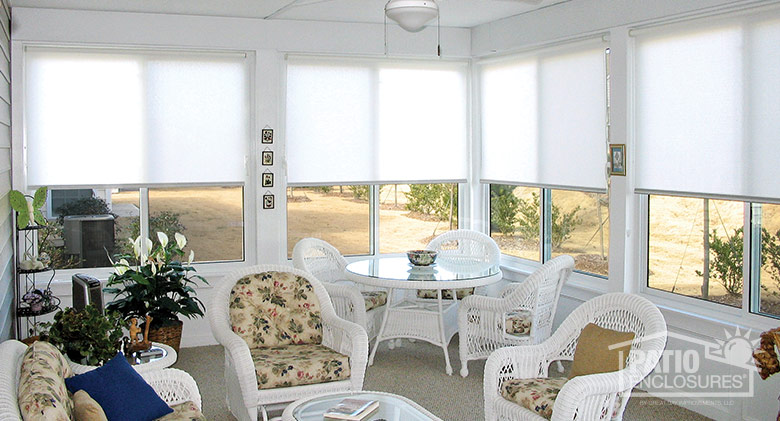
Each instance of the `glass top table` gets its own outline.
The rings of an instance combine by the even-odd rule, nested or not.
[[[451,339],[457,331],[457,294],[452,293],[452,299],[444,299],[441,291],[484,286],[499,281],[503,274],[497,265],[488,265],[476,263],[467,265],[451,263],[440,259],[434,265],[421,267],[411,265],[406,257],[378,257],[349,263],[344,274],[348,279],[358,283],[388,289],[388,300],[381,326],[369,358],[369,365],[372,365],[381,341],[405,338],[422,340],[443,348],[446,374],[452,375],[452,371],[447,347]],[[418,298],[418,290],[432,290],[436,298]],[[411,292],[400,298],[393,292],[397,289]]]
[[[440,419],[414,402],[402,396],[381,392],[371,392],[365,391],[361,392],[333,393],[301,399],[290,404],[283,413],[281,421],[322,421],[324,412],[346,398],[351,398],[369,400],[377,400],[380,408],[365,420],[375,421],[381,420],[392,421],[441,421]]]

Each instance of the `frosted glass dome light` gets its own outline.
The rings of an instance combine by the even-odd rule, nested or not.
[[[418,32],[423,29],[424,25],[438,16],[438,6],[434,0],[390,0],[385,6],[385,10],[386,16],[399,24],[405,30],[411,32]]]

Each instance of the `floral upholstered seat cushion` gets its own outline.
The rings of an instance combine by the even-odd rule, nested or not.
[[[502,397],[506,399],[534,412],[547,419],[551,419],[555,401],[562,387],[568,379],[564,377],[558,378],[541,378],[519,379],[509,379],[502,382],[500,388]]]
[[[303,277],[287,272],[270,271],[246,276],[238,280],[231,291],[229,313],[232,330],[246,341],[250,348],[267,347],[295,344],[318,344],[322,342],[322,328],[320,314],[320,304],[311,284]]]
[[[427,299],[437,299],[437,290],[433,289],[425,289],[417,291],[417,297]],[[474,294],[474,288],[464,288],[460,289],[456,289],[456,295],[459,300]],[[450,300],[452,299],[452,290],[442,290],[442,298]]]
[[[310,345],[292,345],[250,349],[256,372],[258,389],[268,389],[310,384],[316,384],[347,379],[351,376],[349,361],[349,357],[332,350],[322,345]]]
[[[363,291],[361,293],[364,299],[365,303],[365,310],[368,311],[386,304],[387,300],[387,291]]]
[[[194,403],[190,401],[187,401],[176,405],[170,405],[174,412],[157,419],[156,421],[206,421],[205,417]]]
[[[44,341],[35,341],[25,352],[22,358],[18,391],[18,402],[21,415],[25,421],[69,421],[73,414],[73,403],[68,394],[64,379],[73,375],[71,368],[59,350],[49,343]]]
[[[508,334],[518,336],[530,334],[533,317],[531,312],[527,311],[516,311],[507,313],[505,320],[505,332]]]

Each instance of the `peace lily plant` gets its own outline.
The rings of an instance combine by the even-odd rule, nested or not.
[[[147,315],[152,317],[150,329],[154,330],[164,327],[179,324],[179,314],[188,318],[203,317],[205,308],[203,304],[195,295],[196,279],[208,284],[204,278],[196,274],[192,264],[194,257],[194,251],[190,251],[187,262],[182,262],[183,250],[187,243],[185,236],[179,233],[175,233],[175,241],[170,241],[164,232],[156,232],[159,243],[155,246],[149,238],[129,239],[133,249],[133,255],[126,254],[116,256],[117,262],[111,261],[116,272],[109,277],[104,293],[115,294],[115,299],[106,306],[108,310],[117,310],[127,319],[135,317],[143,321]]]

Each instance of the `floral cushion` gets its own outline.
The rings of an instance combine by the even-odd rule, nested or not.
[[[194,403],[189,401],[174,405],[172,405],[173,412],[155,420],[157,421],[206,421],[205,417]]]
[[[505,332],[508,334],[517,336],[530,334],[532,322],[532,314],[528,311],[516,311],[508,313],[505,320]]]
[[[568,379],[564,377],[558,378],[508,379],[502,382],[500,386],[501,394],[504,398],[537,413],[541,416],[547,419],[551,418],[556,398],[564,384]]]
[[[73,375],[71,368],[59,350],[49,343],[44,341],[35,341],[25,352],[22,358],[18,391],[18,404],[24,421],[68,421],[72,418],[73,410],[73,403],[67,391],[64,379]]]
[[[290,345],[274,347],[250,349],[256,372],[258,389],[272,389],[272,388],[321,383],[349,379],[350,373],[349,357],[332,350],[322,345]]]
[[[320,314],[320,304],[311,284],[305,278],[286,272],[271,271],[246,276],[238,280],[231,291],[229,310],[231,324],[233,331],[244,339],[251,348],[266,347],[296,344],[318,344],[322,342],[322,328]]]
[[[433,299],[437,299],[437,290],[433,289],[426,289],[422,290],[418,290],[417,295],[418,298]],[[457,299],[462,299],[466,297],[474,294],[474,288],[463,288],[461,289],[456,289]],[[452,290],[442,290],[442,298],[452,300]]]
[[[365,302],[365,310],[368,311],[386,304],[387,300],[387,292],[383,291],[365,291],[361,293]]]

